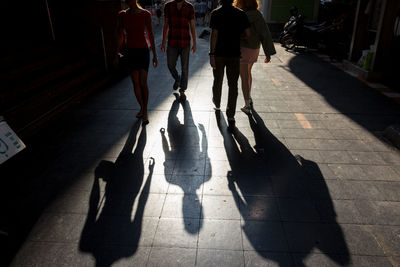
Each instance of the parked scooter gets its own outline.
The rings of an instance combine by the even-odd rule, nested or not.
[[[290,8],[290,12],[291,16],[289,20],[285,25],[283,31],[280,36],[280,42],[282,46],[290,50],[295,50],[296,48],[303,47],[307,49],[316,49],[322,47],[332,47],[332,44],[330,44],[333,36],[337,36],[337,33],[342,30],[343,24],[343,20],[339,18],[329,23],[326,21],[319,24],[311,25],[304,25],[302,14],[298,14],[298,9],[294,6]]]
[[[289,21],[285,23],[284,27],[279,39],[282,46],[288,49],[293,49],[301,43],[301,34],[303,27],[303,18],[298,12],[297,8],[293,5],[290,9],[290,16]]]

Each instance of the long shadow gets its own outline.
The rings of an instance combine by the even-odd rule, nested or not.
[[[255,250],[260,256],[276,262],[281,266],[292,266],[290,253],[298,266],[304,266],[303,260],[316,248],[326,255],[337,264],[343,265],[350,263],[350,255],[340,226],[336,221],[336,216],[331,198],[323,176],[317,164],[301,157],[292,155],[288,149],[270,132],[259,115],[254,111],[253,116],[249,116],[250,126],[254,133],[256,145],[254,150],[247,139],[236,127],[231,133],[226,130],[226,123],[221,114],[216,112],[216,117],[219,129],[224,139],[224,145],[231,169],[227,176],[229,187],[235,197],[237,207],[243,218],[244,250]],[[322,211],[316,207],[319,201],[324,203]]]
[[[135,149],[132,153],[140,126],[140,121],[137,121],[133,126],[126,142],[115,163],[103,160],[99,164],[95,170],[95,176],[89,200],[89,208],[88,215],[81,236],[79,247],[81,251],[91,253],[96,260],[96,266],[110,266],[119,259],[135,255],[141,235],[143,215],[144,210],[147,199],[154,167],[154,161],[152,161],[149,167],[149,174],[141,191],[144,175],[143,151],[146,143],[146,126],[142,127]],[[100,178],[106,183],[104,195],[102,196],[100,185]],[[132,215],[134,202],[138,196],[138,206],[133,217]]]
[[[190,106],[189,101],[181,102],[176,95],[176,99],[172,103],[168,117],[168,127],[167,125],[168,141],[165,133],[165,129],[161,129],[161,134],[163,150],[165,154],[165,159],[175,159],[175,165],[173,171],[173,175],[168,174],[167,168],[165,168],[165,177],[170,184],[178,185],[184,191],[182,209],[183,217],[186,231],[191,234],[196,234],[202,228],[202,221],[200,220],[199,228],[193,227],[190,222],[191,219],[198,219],[202,217],[203,209],[200,202],[200,198],[196,193],[203,183],[207,182],[211,176],[211,166],[208,154],[208,144],[204,125],[201,124],[197,127],[194,122]],[[184,120],[182,125],[179,119],[178,114],[180,105],[182,105]],[[200,137],[198,133],[198,128],[201,133],[201,144]]]
[[[386,127],[400,122],[400,105],[388,97],[385,96],[377,90],[370,87],[363,82],[353,77],[336,67],[328,63],[321,61],[318,57],[307,55],[297,55],[291,59],[288,65],[288,70],[309,87],[320,95],[333,107],[340,113],[346,116],[364,128],[372,132],[383,131]],[[312,107],[312,103],[305,103],[307,104]]]

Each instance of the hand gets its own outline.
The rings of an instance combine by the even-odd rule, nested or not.
[[[213,69],[216,69],[215,57],[214,56],[210,56],[210,64]]]
[[[165,43],[162,43],[161,46],[161,51],[164,52],[165,52],[166,48],[165,50]]]
[[[265,63],[269,63],[271,61],[271,57],[268,55],[267,55],[264,61]]]
[[[191,49],[191,53],[194,54],[196,50],[196,43],[194,43]]]
[[[158,64],[158,61],[157,56],[153,56],[153,67],[156,68]]]

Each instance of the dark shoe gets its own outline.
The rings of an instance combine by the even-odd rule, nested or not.
[[[251,107],[249,106],[245,106],[240,109],[246,114],[249,115],[251,114]]]
[[[146,125],[150,123],[149,122],[147,115],[143,115],[142,120],[142,125]]]
[[[181,90],[180,93],[180,100],[182,101],[186,101],[186,96],[184,92],[184,91]]]
[[[220,111],[221,109],[220,110],[220,105],[217,105],[214,100],[214,98],[212,98],[212,101],[214,105],[214,110],[216,111]]]

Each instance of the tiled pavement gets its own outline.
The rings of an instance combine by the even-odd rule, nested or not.
[[[187,101],[181,104],[172,93],[172,81],[166,66],[166,56],[160,52],[159,67],[149,72],[150,102],[150,123],[144,128],[135,117],[138,107],[128,78],[98,93],[70,110],[42,135],[43,141],[34,147],[47,154],[28,150],[35,157],[29,167],[22,167],[7,175],[16,181],[8,203],[14,203],[13,211],[7,214],[15,221],[31,218],[32,228],[25,227],[26,238],[10,266],[302,266],[400,266],[400,153],[380,139],[380,133],[388,126],[400,120],[400,105],[376,92],[358,80],[311,54],[291,54],[276,45],[278,52],[270,64],[258,63],[254,65],[253,78],[254,113],[249,117],[239,111],[244,102],[239,92],[236,130],[231,135],[227,130],[225,113],[215,114],[211,101],[212,73],[208,63],[208,42],[200,39],[197,52],[190,59],[190,76]],[[10,227],[10,233],[18,231],[19,222]],[[227,99],[227,89],[224,83],[223,108]]]

